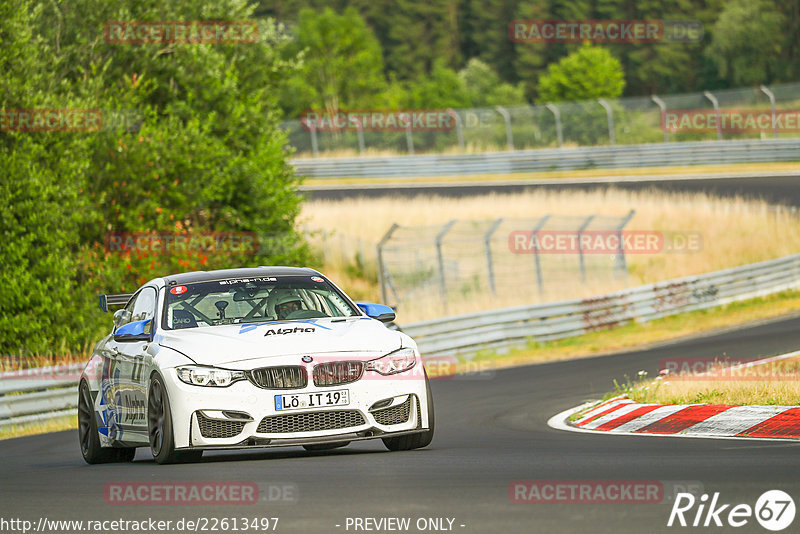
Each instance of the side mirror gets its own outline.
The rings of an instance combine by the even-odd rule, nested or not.
[[[393,309],[385,305],[366,302],[358,302],[357,305],[366,315],[385,323],[395,321],[396,315]]]
[[[115,327],[118,327],[125,324],[129,322],[131,318],[131,314],[128,310],[120,309],[115,312],[113,316],[113,320]]]
[[[121,326],[114,332],[114,340],[119,342],[151,341],[151,334],[146,332],[148,325],[153,319],[147,319],[128,323]]]

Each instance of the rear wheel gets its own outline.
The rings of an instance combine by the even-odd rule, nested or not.
[[[331,443],[317,444],[303,445],[304,449],[310,452],[323,451],[334,449],[347,446],[351,442],[339,442]]]
[[[135,455],[135,448],[122,448],[102,447],[100,443],[94,407],[87,381],[81,381],[79,388],[78,417],[79,440],[83,459],[90,464],[117,462],[131,462]]]
[[[432,441],[434,434],[435,425],[433,400],[427,375],[425,372],[426,391],[428,412],[429,429],[422,432],[394,437],[382,438],[383,443],[389,450],[394,451],[410,450],[428,446]]]

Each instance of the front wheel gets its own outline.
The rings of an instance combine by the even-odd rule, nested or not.
[[[383,443],[389,450],[394,451],[411,450],[428,446],[432,441],[434,434],[435,426],[433,401],[428,378],[425,372],[426,391],[429,423],[429,429],[422,432],[394,437],[382,438]]]
[[[176,451],[174,443],[173,425],[168,395],[162,378],[155,374],[151,380],[148,398],[148,432],[151,451],[156,462],[160,464],[167,464],[181,462],[190,462],[199,460],[203,454],[203,450]]]
[[[78,418],[79,441],[83,458],[87,463],[92,464],[119,462],[131,462],[135,455],[135,448],[122,448],[102,447],[99,438],[95,412],[90,390],[87,381],[81,381],[79,388]]]
[[[156,462],[160,464],[174,463],[177,459],[174,443],[171,415],[167,393],[162,380],[159,376],[154,375],[151,380],[148,397],[148,432],[151,451]]]

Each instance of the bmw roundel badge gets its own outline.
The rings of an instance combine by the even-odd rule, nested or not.
[[[310,356],[306,355],[301,358],[304,363],[311,363],[313,360],[314,359]]]

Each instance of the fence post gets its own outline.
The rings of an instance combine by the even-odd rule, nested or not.
[[[309,127],[312,149],[313,158],[318,156],[318,142],[317,138],[316,125],[307,123]]]
[[[615,145],[615,136],[613,116],[613,112],[611,106],[605,99],[601,98],[597,101],[605,110],[607,115],[608,131],[609,135],[610,145]]]
[[[513,151],[514,149],[513,135],[511,125],[511,118],[509,112],[504,108],[500,106],[496,106],[495,110],[496,109],[501,115],[504,119],[506,131],[507,140],[507,144],[508,150]]]
[[[554,104],[548,103],[544,106],[552,112],[555,118],[555,121],[557,136],[558,147],[562,147],[563,143],[563,134],[560,113],[557,107]]]
[[[413,137],[411,127],[411,119],[409,118],[405,129],[408,152],[410,155],[414,155],[414,150]]]
[[[583,251],[581,242],[581,238],[582,234],[590,224],[595,217],[595,215],[592,215],[587,218],[579,228],[577,234],[578,240],[579,262],[582,280],[583,284],[586,282],[585,261],[584,263]]]
[[[536,225],[532,233],[532,239],[536,238],[536,246],[533,247],[533,252],[538,289],[541,297],[543,294],[543,278],[538,249],[538,232],[544,227],[551,215],[547,213]]]
[[[386,282],[385,267],[383,260],[383,248],[395,231],[400,226],[396,223],[394,223],[380,241],[377,245],[377,271],[382,303],[386,304],[387,302]]]
[[[461,118],[457,111],[451,108],[447,110],[454,118],[456,125],[457,137],[460,149],[463,153],[465,150],[465,144],[463,132],[463,127]]]
[[[503,221],[503,218],[498,218],[492,225],[484,236],[485,249],[487,258],[488,274],[488,278],[490,289],[492,294],[496,294],[496,288],[494,276],[493,264],[491,246],[491,240],[494,233]]]
[[[719,105],[717,98],[713,94],[708,91],[704,91],[704,95],[712,104],[715,111],[716,120],[717,126],[716,125],[717,137],[718,140],[723,140],[720,119]]]
[[[616,259],[614,269],[614,278],[617,278],[617,271],[622,272],[628,272],[625,253],[622,233],[624,228],[635,214],[635,210],[631,210],[626,217],[624,217],[617,229],[618,240],[619,244],[619,252]]]
[[[774,94],[764,85],[760,85],[760,89],[763,93],[767,95],[770,101],[771,107],[771,114],[772,122],[774,130],[774,137],[778,139],[778,130],[776,118],[776,102]]]
[[[361,124],[361,120],[356,120],[355,123],[356,123],[358,143],[359,149],[359,155],[363,155],[365,151],[365,143],[362,122]]]
[[[660,125],[664,133],[664,142],[669,142],[669,134],[666,128],[666,116],[665,116],[667,108],[665,102],[656,95],[651,95],[651,100],[660,108],[661,116],[660,121]]]
[[[446,281],[444,271],[444,264],[441,246],[442,240],[456,222],[456,218],[445,224],[445,225],[436,237],[435,243],[437,252],[437,257],[439,269],[440,292],[442,300],[444,314],[447,314],[447,296]]]

